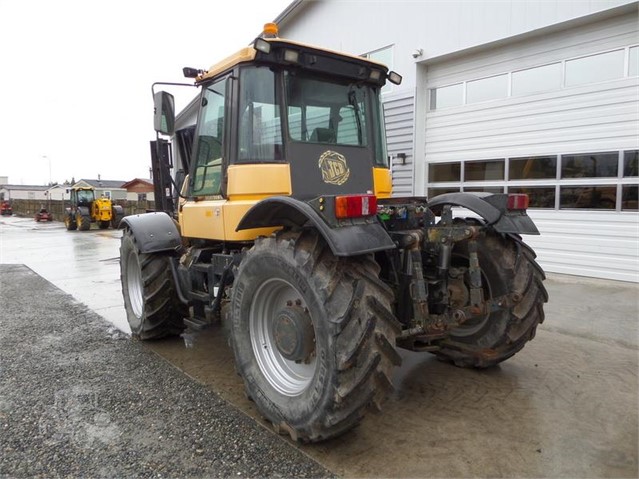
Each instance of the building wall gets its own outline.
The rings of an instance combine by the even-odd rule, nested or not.
[[[280,36],[355,54],[361,54],[393,45],[393,69],[404,76],[403,88],[413,89],[416,83],[415,62],[428,60],[477,46],[509,38],[552,25],[625,5],[636,5],[636,1],[624,0],[594,0],[590,1],[540,0],[426,1],[361,1],[324,0],[304,3],[298,13],[280,25]],[[424,52],[415,59],[413,54],[420,49]]]
[[[0,196],[4,196],[4,200],[16,200],[20,199],[29,200],[45,200],[48,198],[45,194],[46,190],[35,190],[28,187],[30,186],[26,186],[23,188],[17,188],[14,186],[10,187],[12,188],[0,187]]]
[[[404,76],[404,83],[384,94],[388,147],[393,160],[393,183],[396,195],[437,193],[435,187],[462,190],[493,188],[506,193],[512,187],[507,170],[511,158],[554,154],[559,167],[551,186],[556,195],[555,208],[530,210],[543,235],[527,237],[547,271],[639,282],[639,217],[634,200],[625,203],[620,197],[626,188],[634,188],[638,178],[623,174],[625,156],[639,148],[639,86],[637,77],[626,73],[623,77],[565,88],[564,76],[561,88],[518,97],[510,89],[505,99],[461,105],[455,108],[430,110],[430,90],[459,82],[465,85],[473,80],[506,73],[510,87],[517,71],[557,61],[564,72],[566,60],[622,48],[627,62],[631,57],[630,46],[639,44],[637,1],[466,1],[392,2],[330,0],[304,3],[281,27],[281,36],[354,54],[363,54],[390,46],[391,68]],[[567,154],[604,153],[618,156],[619,173],[613,177],[596,180],[616,190],[617,198],[612,210],[559,209],[562,187],[589,185],[592,178],[562,178],[561,164]],[[465,183],[462,177],[449,183],[435,182],[429,176],[429,165],[456,162],[463,171],[466,160],[487,160],[502,157],[506,170],[501,180]],[[406,151],[405,165],[396,155]],[[532,179],[530,185],[540,184]]]

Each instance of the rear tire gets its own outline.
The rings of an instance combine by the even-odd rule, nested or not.
[[[140,253],[137,247],[134,236],[130,230],[126,229],[123,234],[121,242],[120,257],[122,291],[128,321],[134,338],[141,340],[158,339],[163,337],[179,335],[184,329],[183,318],[188,315],[187,307],[179,300],[171,272],[170,261],[169,257],[160,253],[150,254]]]
[[[482,285],[486,299],[508,295],[513,305],[492,312],[482,317],[472,319],[452,331],[448,339],[440,343],[441,349],[435,353],[439,358],[451,362],[460,367],[486,368],[497,364],[511,357],[523,348],[527,342],[533,338],[537,327],[544,319],[543,304],[549,299],[543,283],[545,276],[542,270],[535,260],[535,253],[516,235],[502,235],[488,229],[485,235],[478,239],[478,257],[482,275]],[[463,271],[468,265],[468,241],[456,243],[452,253],[452,266],[459,268]],[[468,283],[468,272],[464,276],[464,282]],[[462,285],[455,290],[463,289]]]
[[[401,364],[401,358],[395,350],[395,340],[400,328],[391,311],[392,291],[378,279],[379,267],[372,257],[336,258],[315,230],[300,233],[286,232],[258,240],[242,261],[234,281],[229,312],[232,343],[237,367],[244,381],[247,392],[263,415],[272,423],[277,431],[302,442],[315,442],[342,434],[359,423],[370,405],[379,408],[393,388],[390,379],[393,366]],[[278,328],[287,321],[297,322],[313,331],[302,335],[309,340],[297,341],[307,350],[295,359],[286,355],[281,344],[289,339],[292,329]]]

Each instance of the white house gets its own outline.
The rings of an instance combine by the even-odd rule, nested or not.
[[[16,185],[4,184],[0,186],[0,201],[23,200],[47,200],[47,194],[48,186],[34,185]]]

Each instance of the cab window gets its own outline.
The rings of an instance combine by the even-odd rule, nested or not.
[[[197,148],[195,168],[192,185],[192,194],[200,196],[220,195],[222,182],[222,162],[224,138],[225,112],[226,78],[205,86],[203,91],[199,116],[199,129],[197,139]]]

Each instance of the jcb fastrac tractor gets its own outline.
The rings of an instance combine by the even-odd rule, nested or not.
[[[175,131],[173,97],[164,91],[154,92],[156,140],[151,148],[157,199],[166,211],[125,217],[120,253],[122,289],[132,336],[145,340],[180,334],[190,340],[193,333],[221,320],[249,397],[278,431],[303,442],[319,441],[341,434],[359,423],[368,407],[378,408],[392,389],[391,371],[402,362],[398,348],[431,353],[460,367],[486,368],[502,362],[521,350],[543,320],[544,274],[519,234],[539,234],[526,212],[528,201],[526,195],[451,193],[428,200],[422,197],[391,198],[391,172],[387,156],[380,90],[387,80],[398,84],[402,77],[373,61],[281,39],[271,33],[206,71],[185,68],[183,73],[201,87],[196,125]],[[167,194],[169,165],[173,170],[178,197]]]
[[[90,187],[74,187],[70,189],[70,207],[66,208],[65,217],[64,222],[67,230],[89,230],[92,222],[97,223],[100,229],[106,229],[110,226],[114,228],[118,227],[120,221],[124,216],[124,209],[119,205],[114,205],[110,199],[105,197],[95,198],[95,190]]]

